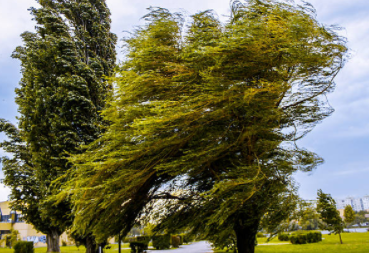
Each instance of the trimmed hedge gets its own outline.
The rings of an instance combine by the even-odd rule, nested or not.
[[[315,243],[321,241],[322,241],[322,236],[321,232],[310,232],[306,233],[297,233],[293,234],[290,236],[290,240],[292,244],[298,244]]]
[[[23,241],[19,241],[13,246],[14,249],[14,253],[34,253],[34,249],[33,242]]]
[[[171,244],[171,238],[170,234],[164,234],[166,235],[161,235],[153,236],[152,239],[153,247],[157,249],[169,249]]]
[[[290,234],[278,234],[278,240],[283,241],[289,241],[290,240],[289,235]]]
[[[179,248],[180,242],[180,237],[176,235],[173,235],[171,238],[171,244],[173,248]]]
[[[183,245],[184,241],[184,235],[182,234],[176,236],[179,236],[180,240],[180,245]]]
[[[267,236],[261,232],[258,232],[256,236],[258,237],[256,238],[263,238]]]
[[[131,253],[142,253],[148,249],[148,243],[142,242],[132,242],[130,243]]]

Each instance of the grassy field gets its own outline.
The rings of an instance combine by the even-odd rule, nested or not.
[[[338,235],[323,235],[323,241],[318,243],[299,245],[294,245],[290,244],[286,245],[260,245],[256,247],[256,253],[365,253],[369,252],[369,233],[346,233],[342,234],[343,245],[340,244]],[[258,238],[258,244],[262,244],[266,242],[266,238]],[[278,243],[284,243],[277,240],[279,239],[275,239],[270,242],[271,244]],[[227,252],[225,251],[214,251],[217,252]]]
[[[78,247],[74,246],[62,246],[61,249],[61,253],[84,253],[85,251],[85,247],[83,246]],[[111,244],[111,249],[108,249],[104,250],[104,253],[118,253],[118,245],[116,244]],[[130,253],[130,249],[123,249],[124,248],[129,248],[129,244],[122,244],[122,251],[120,252],[125,253]],[[45,253],[46,251],[46,247],[37,247],[39,248],[35,248],[35,253]],[[13,253],[14,251],[13,249],[1,248],[0,249],[0,253]]]

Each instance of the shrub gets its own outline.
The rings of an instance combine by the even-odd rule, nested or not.
[[[306,244],[307,242],[307,238],[306,234],[298,234],[297,236],[298,240],[298,244]]]
[[[311,243],[315,243],[321,241],[322,241],[322,236],[321,232],[309,232],[307,233],[301,232],[297,233],[293,233],[290,237],[290,240],[292,244],[300,244]]]
[[[289,241],[290,239],[289,238],[289,234],[279,234],[278,236],[278,240],[283,241]]]
[[[152,237],[153,247],[157,249],[169,249],[170,247],[170,240],[171,238],[169,234],[165,234],[167,235],[160,235],[154,236]]]
[[[62,246],[67,246],[67,242],[63,240],[62,241]]]
[[[257,235],[258,239],[259,238],[267,237],[261,232],[258,232]]]
[[[22,241],[18,241],[14,246],[14,253],[34,253],[34,249],[33,242]]]
[[[193,240],[193,236],[191,236],[188,234],[183,234],[183,242],[187,244],[188,243],[192,242]]]
[[[148,243],[142,242],[132,242],[130,243],[131,253],[142,253],[148,249]]]
[[[298,242],[297,236],[295,235],[291,235],[289,238],[291,243],[293,244],[297,244]]]
[[[173,248],[178,248],[180,244],[180,237],[176,235],[173,235],[171,238],[171,244]]]
[[[178,235],[180,239],[180,245],[183,245],[184,241],[184,236],[185,235],[182,234]]]
[[[310,232],[308,233],[307,234],[307,242],[309,243],[313,243],[317,242],[322,241],[322,236],[321,232]]]
[[[307,238],[306,234],[304,234],[298,233],[300,234],[295,234],[290,236],[290,240],[292,244],[306,244],[307,242]]]
[[[150,236],[138,236],[134,239],[137,239],[134,241],[146,243],[148,244],[150,242],[151,238]]]

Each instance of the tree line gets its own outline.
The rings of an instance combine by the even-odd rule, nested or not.
[[[311,171],[324,161],[316,154],[296,145],[296,141],[302,138],[333,111],[326,98],[326,94],[335,88],[334,79],[346,61],[347,48],[345,38],[338,35],[334,27],[324,26],[317,21],[314,8],[308,4],[299,5],[289,1],[259,0],[231,1],[231,11],[226,22],[222,23],[213,11],[207,10],[187,17],[182,13],[173,13],[163,8],[150,8],[144,18],[146,24],[135,29],[124,41],[126,53],[123,63],[117,66],[115,47],[117,38],[110,30],[110,12],[104,0],[39,0],[40,8],[32,8],[31,12],[37,23],[36,31],[22,33],[23,46],[17,47],[12,56],[20,60],[22,76],[16,95],[20,116],[16,126],[3,119],[0,122],[0,130],[7,134],[8,140],[2,142],[1,147],[12,156],[2,158],[5,184],[11,188],[12,207],[22,212],[26,221],[47,235],[48,252],[60,252],[58,235],[68,229],[76,240],[86,245],[87,252],[95,252],[109,237],[127,234],[134,225],[155,219],[155,233],[185,231],[211,240],[226,241],[231,233],[235,235],[238,253],[253,253],[256,234],[262,223],[270,232],[275,232],[283,220],[294,210],[297,197],[296,188],[292,175],[295,171]]]

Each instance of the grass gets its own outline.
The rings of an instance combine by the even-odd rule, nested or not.
[[[340,244],[338,235],[323,235],[323,241],[318,243],[307,244],[299,245],[294,245],[290,244],[286,245],[260,245],[256,247],[256,253],[361,253],[365,253],[369,252],[369,233],[342,233],[342,239],[344,244]],[[258,238],[258,244],[265,243],[266,239],[264,238]],[[269,243],[275,243],[279,242],[279,239],[274,239]],[[227,251],[214,251],[218,253]]]
[[[61,253],[85,253],[85,247],[83,246],[78,247],[74,246],[61,246]],[[110,249],[106,249],[105,248],[104,253],[118,253],[118,244],[110,244],[111,248]],[[122,247],[122,253],[129,253],[132,251],[129,249],[123,249],[125,248],[129,248],[129,244],[122,244],[121,249]],[[46,251],[46,247],[39,247],[35,248],[35,253],[45,253]],[[12,249],[4,248],[0,248],[0,253],[14,253],[14,250]]]

